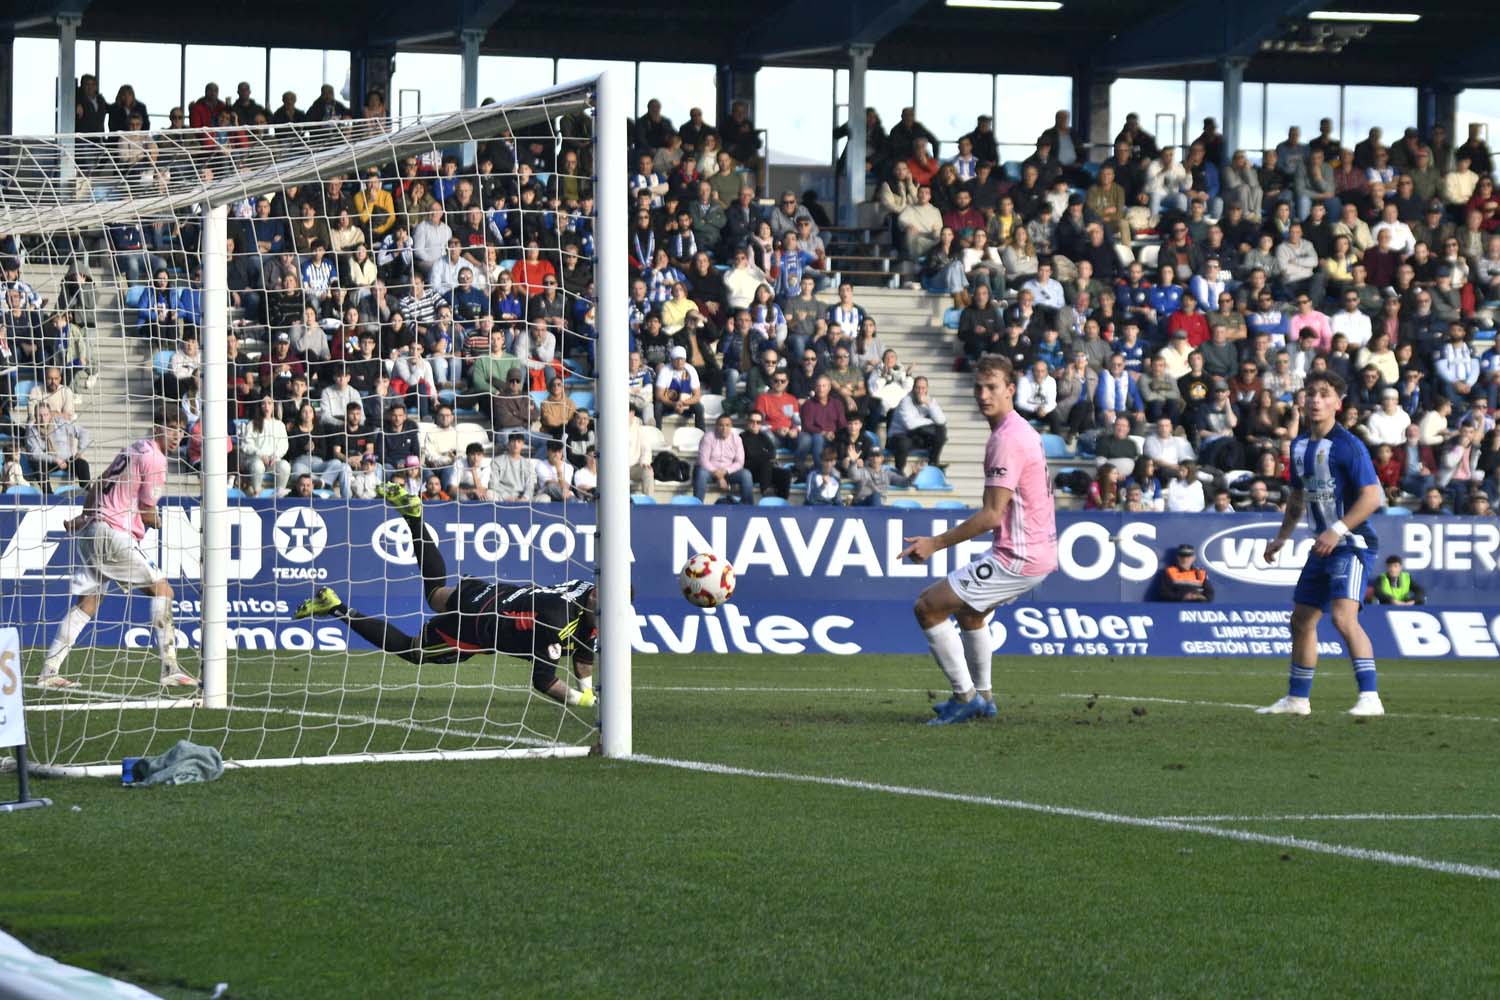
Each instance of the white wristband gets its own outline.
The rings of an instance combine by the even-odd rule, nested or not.
[[[1338,537],[1343,538],[1349,534],[1350,528],[1341,520],[1337,520],[1330,526],[1330,530]]]

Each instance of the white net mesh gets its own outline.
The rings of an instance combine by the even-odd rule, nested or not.
[[[23,629],[33,758],[55,766],[97,765],[163,750],[185,737],[243,761],[382,753],[552,751],[590,746],[596,734],[586,662],[586,592],[558,587],[594,577],[593,87],[582,86],[460,113],[409,120],[322,123],[0,140],[0,252],[8,271],[0,390],[8,411],[0,618]],[[225,336],[229,390],[228,708],[204,708],[195,686],[162,686],[172,661],[194,679],[200,674],[204,406],[199,341]],[[137,471],[131,449],[164,448],[167,466],[158,523],[136,541],[127,517],[78,530],[91,481],[100,497]],[[228,206],[228,312],[224,328],[204,313],[204,206]],[[393,482],[422,499],[427,542],[414,545],[409,515],[380,491]],[[297,608],[322,586],[338,594],[342,607],[296,620]],[[170,617],[151,593],[153,566],[171,587]],[[160,412],[181,416],[183,439],[160,427]],[[83,600],[112,578],[96,610]],[[116,548],[84,536],[116,536]],[[89,617],[70,629],[75,606]]]

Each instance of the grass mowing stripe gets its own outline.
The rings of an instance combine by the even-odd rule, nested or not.
[[[1171,815],[1151,817],[1158,820],[1169,822],[1191,822],[1195,823],[1218,822],[1309,822],[1332,821],[1342,822],[1359,821],[1500,821],[1500,814],[1464,814],[1442,813],[1414,814],[1384,813],[1349,813],[1343,814],[1242,815]]]
[[[1094,821],[1107,824],[1197,834],[1229,840],[1304,850],[1343,858],[1481,879],[1500,881],[1500,869],[1288,836],[1279,836],[1183,821],[1143,817],[1063,806],[834,777],[752,769],[707,762],[638,755],[626,759],[634,762],[712,774],[820,785],[847,789],[954,802]]]

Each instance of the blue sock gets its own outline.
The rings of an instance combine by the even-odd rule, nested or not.
[[[1377,672],[1374,658],[1354,658],[1352,661],[1355,678],[1360,693],[1377,692]]]
[[[1290,667],[1288,687],[1288,696],[1293,697],[1306,698],[1310,697],[1310,692],[1316,668],[1299,666],[1294,663]]]

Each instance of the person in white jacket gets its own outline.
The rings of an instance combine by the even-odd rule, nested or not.
[[[1021,378],[1015,393],[1015,407],[1026,419],[1042,422],[1051,433],[1062,433],[1066,428],[1057,414],[1057,392],[1056,381],[1049,373],[1047,362],[1038,359]]]
[[[253,416],[241,427],[237,442],[240,472],[243,477],[243,491],[250,496],[256,496],[260,492],[266,471],[272,471],[275,495],[279,496],[285,492],[290,476],[290,464],[285,458],[289,445],[285,425],[275,414],[275,400],[268,395],[261,398]]]
[[[1169,146],[1162,149],[1157,159],[1153,160],[1147,168],[1144,188],[1148,196],[1150,213],[1153,217],[1158,215],[1163,208],[1186,212],[1188,205],[1187,194],[1191,186],[1191,177],[1183,166],[1175,161],[1175,150]]]

